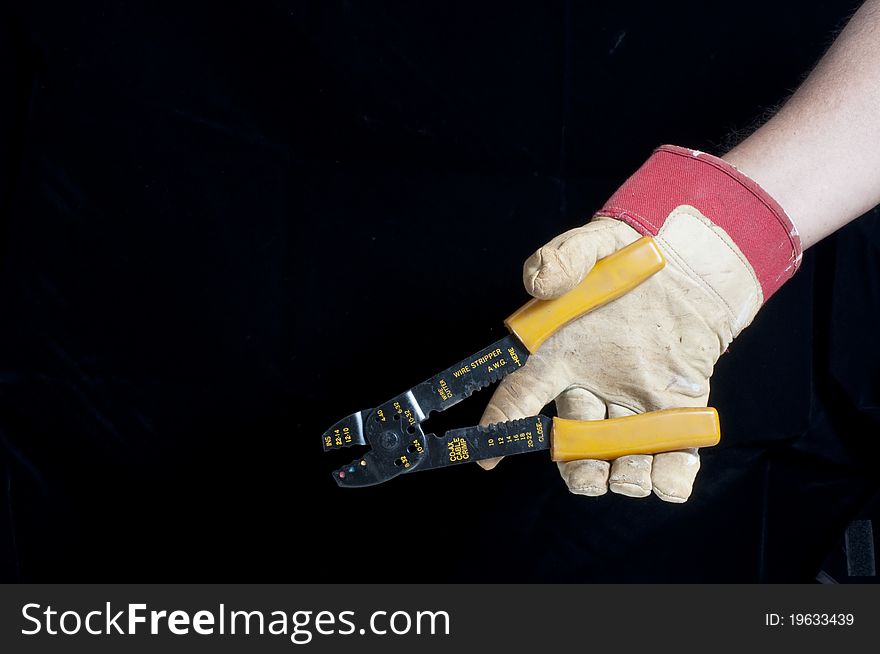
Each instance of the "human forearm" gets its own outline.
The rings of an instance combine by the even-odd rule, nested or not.
[[[754,179],[781,204],[799,232],[803,247],[807,248],[880,203],[880,0],[866,0],[804,83],[775,116],[723,158]]]

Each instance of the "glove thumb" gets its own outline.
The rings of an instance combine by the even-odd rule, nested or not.
[[[570,230],[556,237],[540,248],[525,262],[523,270],[523,282],[528,293],[537,299],[551,299],[564,294],[572,289],[590,272],[597,260],[605,257],[638,238],[638,233],[623,222],[613,219],[599,217],[584,226]]]

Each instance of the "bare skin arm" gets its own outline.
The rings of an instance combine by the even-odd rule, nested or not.
[[[806,249],[880,203],[880,0],[867,0],[855,14],[826,54],[798,90],[775,116],[723,158],[756,181],[781,204],[797,229]]]

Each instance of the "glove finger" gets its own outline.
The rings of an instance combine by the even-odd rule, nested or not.
[[[533,355],[522,368],[503,379],[494,393],[481,418],[480,426],[513,420],[538,414],[564,387],[564,383],[559,383],[559,373],[550,366],[538,355]],[[503,457],[497,457],[476,462],[487,471],[493,469]]]
[[[692,492],[694,483],[700,467],[700,457],[697,448],[689,448],[683,450],[658,454],[654,456],[652,475],[652,484],[654,493],[663,501],[674,503],[683,503],[688,500]],[[708,402],[710,379],[704,383],[705,391],[701,397],[695,398],[688,396],[682,398],[682,406],[706,406]]]
[[[526,290],[531,295],[540,299],[549,299],[566,293],[579,283],[592,269],[597,259],[606,257],[621,247],[628,240],[633,240],[637,234],[621,221],[599,218],[584,226],[570,230],[556,237],[539,249],[525,262],[523,270],[523,279]]]
[[[560,473],[570,492],[581,495],[592,496],[600,496],[607,492],[610,466],[609,462],[598,460],[580,460],[576,461],[557,463]],[[591,392],[583,388],[577,387],[566,390],[556,400],[558,414],[561,418],[583,420],[600,420],[605,418],[606,408],[604,402]]]
[[[695,479],[700,467],[700,458],[696,447],[685,450],[658,454],[654,456],[653,470],[651,475],[653,484],[653,491],[662,500],[674,503],[683,503],[690,497]]]
[[[646,497],[651,494],[652,488],[651,470],[653,457],[649,455],[627,455],[614,460],[612,464],[609,479],[609,487],[612,492],[632,497]],[[608,408],[609,418],[614,418],[630,416],[636,413],[626,407],[611,403]]]

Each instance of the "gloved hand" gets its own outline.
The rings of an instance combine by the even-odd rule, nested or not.
[[[555,397],[559,417],[594,421],[672,407],[706,406],[714,364],[733,339],[751,322],[761,306],[797,269],[802,250],[796,230],[780,206],[754,182],[722,160],[700,152],[664,145],[620,188],[589,224],[562,234],[537,251],[524,265],[524,284],[529,294],[542,299],[557,297],[577,285],[598,260],[647,234],[653,235],[667,260],[665,268],[629,293],[561,328],[538,349],[521,369],[503,380],[485,410],[482,425],[536,414]],[[612,462],[585,460],[558,464],[564,481],[573,493],[594,496],[611,491],[640,498],[653,492],[667,502],[684,502],[689,498],[700,461],[696,449],[653,455],[624,456]],[[500,459],[479,462],[490,470]]]

